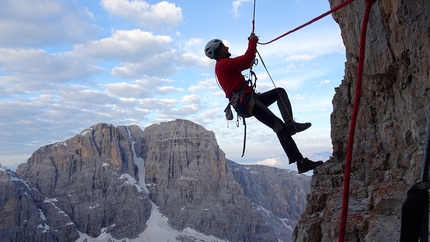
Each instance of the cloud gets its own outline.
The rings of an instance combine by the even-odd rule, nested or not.
[[[16,88],[20,88],[27,82],[36,82],[40,85],[46,85],[46,83],[64,83],[76,79],[85,78],[95,74],[99,74],[103,72],[102,68],[86,63],[76,61],[64,55],[54,54],[48,54],[45,50],[37,49],[10,49],[0,48],[0,71],[8,75],[8,80],[13,79],[14,83],[9,83],[8,86],[16,86]],[[40,90],[44,87],[40,87],[34,90]]]
[[[282,58],[287,61],[296,61],[311,60],[326,55],[335,53],[340,54],[344,54],[345,50],[339,28],[338,26],[330,26],[322,28],[317,25],[305,28],[300,31],[267,45],[264,46],[264,50],[260,51],[264,59],[268,59],[270,57]],[[265,40],[260,39],[263,43]]]
[[[232,4],[232,8],[231,12],[235,18],[240,16],[239,9],[239,8],[242,4],[247,2],[251,2],[253,0],[234,0]]]
[[[62,100],[62,102],[69,104],[67,105],[72,105],[79,108],[86,109],[101,108],[107,104],[115,104],[118,102],[118,98],[103,92],[96,90],[89,90],[84,87],[78,86],[69,86],[65,87],[62,87],[60,92],[57,97]]]
[[[319,82],[318,86],[326,85],[330,83],[330,80],[324,80]]]
[[[290,98],[293,100],[305,100],[306,99],[306,95],[302,95],[298,94]]]
[[[162,86],[173,82],[165,79],[151,78],[147,78],[142,80],[138,80],[128,83],[129,82],[110,83],[103,86],[104,90],[108,93],[115,96],[122,97],[126,97],[131,98],[129,97],[140,98],[147,98],[152,97],[158,94],[165,94],[173,92],[182,92],[184,88],[176,88],[172,86]]]
[[[86,9],[73,4],[72,2],[63,0],[40,0],[36,1],[28,0],[2,0],[0,11],[0,32],[5,34],[0,34],[0,45],[4,47],[27,47],[50,46],[68,43],[75,43],[96,35],[101,32],[101,28],[89,22],[92,14]]]
[[[178,88],[171,86],[164,86],[162,87],[158,87],[157,90],[160,94],[167,94],[177,92],[182,92],[185,90],[182,88]]]
[[[204,41],[200,38],[191,38],[191,39],[187,41],[185,45],[187,48],[191,48],[196,46],[200,48],[202,46],[203,42]]]
[[[208,80],[201,81],[196,85],[190,85],[192,86],[188,87],[188,91],[193,92],[205,91],[210,90],[219,90],[219,87],[216,86],[216,80],[212,79],[206,79]]]
[[[301,55],[293,55],[289,56],[285,59],[287,62],[298,61],[303,61],[315,59],[317,57],[314,55],[307,54],[303,54]]]
[[[168,54],[163,54],[159,55],[155,55],[139,62],[130,63],[123,63],[117,66],[112,69],[111,74],[115,77],[121,79],[132,79],[139,78],[146,75],[153,76],[157,76],[161,77],[164,76],[168,76],[174,73],[177,69],[170,64],[174,63],[169,63],[173,58]]]
[[[62,54],[68,58],[96,64],[102,66],[111,67],[111,74],[115,77],[121,79],[137,79],[143,76],[167,76],[176,72],[183,64],[192,65],[197,62],[196,58],[189,60],[185,58],[178,46],[173,46],[171,37],[162,35],[157,35],[138,29],[132,30],[117,30],[113,32],[111,36],[100,40],[90,41],[86,43],[75,45],[71,51]]]
[[[164,114],[159,116],[162,117],[171,119],[175,119],[180,118],[185,116],[189,116],[198,113],[200,110],[201,106],[196,104],[192,104],[190,105],[185,105],[180,107],[176,109],[165,110],[163,113]]]
[[[182,9],[178,7],[173,3],[165,1],[160,2],[153,5],[141,0],[102,0],[101,4],[105,9],[108,12],[112,14],[128,20],[137,24],[142,27],[149,28],[156,28],[164,26],[174,26],[178,24],[183,18],[182,13]]]
[[[256,162],[256,164],[260,165],[264,165],[273,166],[282,164],[283,163],[278,160],[280,159],[274,158],[270,158],[260,161]]]
[[[197,104],[200,103],[200,96],[199,96],[195,94],[190,94],[192,95],[187,95],[182,98],[182,101],[188,103],[193,103]]]
[[[122,61],[132,61],[141,60],[151,56],[170,51],[166,46],[167,45],[172,42],[171,37],[163,35],[158,35],[138,29],[131,30],[115,30],[110,37],[92,41],[82,44],[75,45],[69,54],[75,56],[88,58],[88,57],[101,59],[103,58],[114,59],[118,59]]]

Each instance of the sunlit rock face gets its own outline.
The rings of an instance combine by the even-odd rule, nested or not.
[[[133,140],[126,127],[116,127],[105,124],[98,124],[68,140],[43,147],[36,151],[26,163],[19,166],[16,173],[23,179],[27,180],[35,188],[48,198],[63,212],[68,215],[78,230],[96,238],[104,228],[116,238],[134,237],[144,230],[151,211],[151,204],[147,193],[143,191],[141,187],[136,187],[135,183],[138,179],[132,151]],[[134,219],[129,219],[131,214]]]
[[[430,1],[424,0],[408,1],[393,0],[389,1],[377,1],[373,4],[368,25],[361,100],[355,132],[352,161],[349,208],[346,232],[346,241],[398,241],[400,237],[401,206],[405,199],[407,189],[420,180],[423,166],[429,110],[430,66]],[[333,112],[331,116],[331,135],[333,147],[333,157],[324,165],[317,169],[312,179],[311,192],[305,212],[301,218],[294,234],[295,241],[334,241],[338,239],[343,187],[343,170],[345,162],[350,121],[355,96],[360,35],[366,1],[355,1],[332,15],[334,19],[339,25],[346,50],[345,76],[333,99]],[[344,1],[338,0],[330,0],[331,7],[336,6]]]
[[[185,120],[177,120],[149,126],[143,130],[134,125],[117,127],[102,123],[93,126],[67,140],[42,147],[14,172],[0,167],[0,212],[2,219],[0,226],[0,237],[16,241],[83,241],[120,240],[158,242],[160,238],[170,241],[279,241],[292,241],[293,230],[304,208],[310,185],[310,177],[287,170],[264,166],[245,166],[226,159],[215,138],[215,134],[192,122]]]

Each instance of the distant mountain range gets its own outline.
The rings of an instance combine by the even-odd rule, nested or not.
[[[311,178],[293,171],[258,165],[241,165],[226,159],[224,153],[217,144],[214,133],[205,129],[201,126],[186,120],[175,121],[152,125],[142,130],[137,126],[115,126],[103,123],[95,125],[72,138],[39,148],[30,158],[27,163],[19,165],[16,171],[0,167],[0,213],[2,217],[0,224],[0,237],[6,241],[190,241],[292,241],[292,232],[306,205],[306,195],[309,191]]]

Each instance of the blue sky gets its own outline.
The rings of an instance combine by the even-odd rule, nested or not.
[[[221,148],[228,158],[243,164],[266,164],[284,168],[288,163],[273,131],[261,124],[253,118],[248,119],[247,148],[245,157],[241,158],[243,127],[236,128],[235,121],[227,123],[223,113],[227,100],[215,82],[213,61],[204,56],[203,48],[210,39],[217,38],[223,39],[233,56],[242,55],[247,45],[247,39],[252,29],[253,1],[241,0],[199,0],[158,1],[104,0],[98,1],[76,0],[3,0],[0,12],[0,78],[0,164],[11,165],[25,162],[39,147],[72,137],[92,125],[102,122],[118,125],[138,124],[142,129],[151,124],[178,119],[187,119],[197,123],[214,132]],[[338,26],[329,15],[319,21],[269,45],[259,45],[258,49],[276,85],[286,89],[292,102],[295,119],[299,122],[309,121],[314,125],[308,130],[293,136],[305,157],[332,149],[330,137],[330,118],[334,88],[340,84],[344,74],[345,52]],[[255,32],[260,38],[260,42],[267,42],[329,10],[328,1],[301,0],[256,1]],[[254,69],[258,77],[257,91],[264,92],[274,87],[260,61]],[[273,111],[278,114],[277,107],[273,105]]]

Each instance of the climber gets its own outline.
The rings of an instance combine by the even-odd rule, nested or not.
[[[298,132],[308,129],[311,125],[310,123],[296,123],[293,118],[291,105],[286,91],[282,88],[273,89],[264,93],[255,93],[253,89],[245,79],[241,72],[250,68],[254,61],[257,51],[256,46],[259,38],[252,32],[248,39],[248,47],[244,55],[232,58],[230,58],[229,48],[225,46],[221,40],[217,39],[210,40],[205,47],[204,51],[207,57],[216,60],[215,71],[218,81],[226,96],[238,114],[244,117],[253,116],[262,123],[271,128],[276,134],[289,160],[289,164],[297,162],[298,173],[304,173],[324,163],[321,161],[314,162],[302,156],[291,136]],[[283,121],[272,113],[268,107],[276,101],[277,102]],[[242,102],[246,99],[246,103]]]

